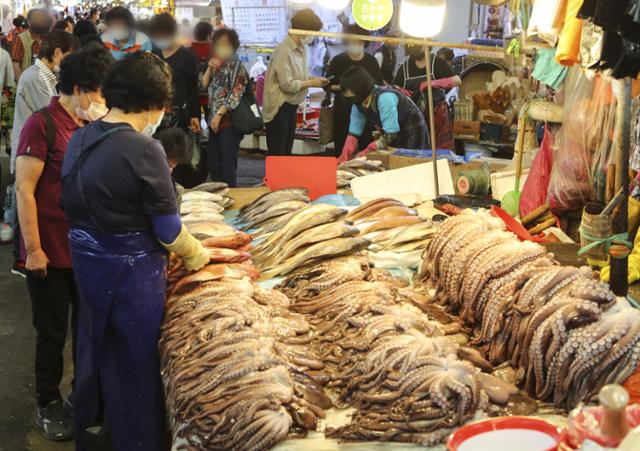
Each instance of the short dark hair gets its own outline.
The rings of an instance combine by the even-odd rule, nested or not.
[[[355,103],[362,103],[372,92],[375,86],[375,80],[366,70],[359,66],[353,66],[348,69],[342,77],[340,85],[342,92],[351,91],[355,96]]]
[[[214,46],[218,40],[224,36],[226,36],[231,43],[235,51],[239,48],[240,44],[238,33],[234,29],[226,28],[220,28],[215,31],[211,39],[211,41]]]
[[[365,36],[369,36],[370,32],[364,29],[358,25],[356,24],[348,24],[343,27],[343,33],[348,34]]]
[[[321,19],[309,8],[305,8],[297,12],[291,19],[291,24],[292,28],[310,31],[318,31],[323,28],[323,23]]]
[[[205,41],[209,40],[214,30],[213,25],[209,22],[201,21],[196,24],[194,28],[194,38],[198,41]]]
[[[75,20],[72,15],[67,15],[64,19],[64,20],[73,25],[75,25]]]
[[[138,113],[147,111],[163,109],[170,104],[173,94],[172,77],[170,67],[157,57],[148,52],[136,52],[128,54],[123,58],[112,65],[106,75],[103,85],[103,94],[109,108],[117,107],[128,113]]]
[[[452,49],[445,47],[439,49],[435,54],[445,60],[452,60],[455,56],[454,52]]]
[[[59,82],[60,90],[63,94],[72,95],[76,85],[83,91],[88,92],[96,91],[101,88],[106,74],[115,61],[110,52],[103,46],[91,45],[71,54],[62,61],[60,68],[60,75]]]
[[[42,13],[46,15],[47,16],[49,16],[49,14],[47,10],[43,8],[33,8],[29,10],[27,14],[27,19],[28,21],[32,20],[34,14],[38,13]]]
[[[175,19],[171,14],[167,13],[161,13],[153,16],[150,21],[149,26],[149,34],[153,36],[162,35],[174,35],[178,32],[178,27],[177,23]]]
[[[76,37],[81,38],[88,35],[98,35],[98,31],[94,24],[90,21],[86,19],[81,19],[75,24],[74,28],[73,33]]]
[[[65,31],[69,24],[67,21],[63,20],[58,20],[54,25],[53,29],[56,30],[60,30]]]
[[[105,22],[108,26],[112,22],[116,20],[120,20],[125,22],[130,28],[134,28],[136,22],[134,17],[128,8],[120,6],[116,6],[108,11],[105,17]]]
[[[92,16],[99,13],[98,8],[94,7],[93,6],[90,10],[89,16],[91,17]]]
[[[78,49],[80,45],[78,38],[72,34],[68,32],[60,30],[53,30],[42,37],[41,48],[38,57],[40,58],[44,58],[50,61],[54,54],[56,48],[60,48],[63,54]]]
[[[177,127],[170,127],[159,131],[153,136],[162,144],[168,160],[172,160],[180,164],[190,163],[192,156],[192,146],[191,140],[183,130]]]
[[[13,26],[16,27],[24,27],[25,25],[25,18],[21,16],[17,16],[19,17],[14,18],[12,22]]]

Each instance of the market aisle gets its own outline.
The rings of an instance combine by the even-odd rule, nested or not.
[[[31,323],[29,300],[24,279],[10,274],[11,247],[3,244],[0,248],[0,435],[0,451],[20,451],[24,450],[45,451],[69,451],[73,449],[73,442],[56,443],[44,440],[34,426],[35,401],[33,393],[33,375],[35,336]],[[64,391],[68,390],[70,378],[67,374],[64,383]],[[66,360],[70,361],[70,353],[66,352]]]

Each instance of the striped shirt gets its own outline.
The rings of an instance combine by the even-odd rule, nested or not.
[[[107,31],[100,36],[102,41],[105,46],[116,60],[120,60],[127,54],[139,51],[152,51],[152,45],[150,39],[143,33],[139,32],[135,32],[123,46],[115,39]]]

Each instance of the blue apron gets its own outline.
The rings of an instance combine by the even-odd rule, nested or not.
[[[76,450],[87,451],[86,429],[94,424],[99,416],[99,405],[103,403],[106,424],[114,451],[159,451],[167,448],[167,429],[159,357],[157,346],[164,309],[166,286],[166,253],[152,232],[139,232],[118,234],[100,231],[97,223],[95,229],[74,228],[73,223],[69,235],[71,255],[80,298],[75,385]],[[95,145],[82,152],[66,183],[77,183],[82,188],[81,165]],[[85,197],[81,188],[79,196]]]

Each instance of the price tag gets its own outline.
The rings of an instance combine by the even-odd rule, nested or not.
[[[392,0],[353,0],[352,12],[355,22],[361,27],[370,31],[377,30],[385,26],[391,20],[393,13],[393,4]]]

